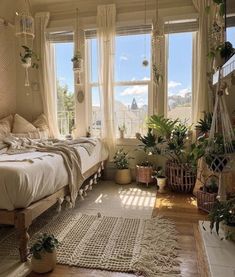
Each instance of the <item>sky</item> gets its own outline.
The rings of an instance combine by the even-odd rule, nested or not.
[[[120,36],[116,38],[115,61],[115,81],[120,82],[120,81],[149,80],[150,78],[150,66],[144,67],[142,63],[144,59],[150,60],[150,54],[151,40],[150,35],[134,35],[132,36]],[[168,95],[179,95],[184,96],[186,92],[191,92],[192,82],[192,33],[183,33],[179,34],[169,34],[168,77]],[[61,43],[56,45],[56,62],[57,78],[61,84],[67,84],[70,92],[74,92],[74,84],[71,57],[73,56],[73,43]],[[148,95],[147,92],[147,86],[136,85],[138,86],[115,86],[115,99],[122,102],[126,105],[131,105],[134,96],[139,106],[147,104]],[[91,76],[92,82],[98,82],[97,52],[97,46],[96,41],[94,38],[91,43],[92,69]],[[99,105],[99,96],[98,87],[92,89],[92,102],[94,106]],[[228,40],[232,42],[235,48],[235,28],[229,28],[228,33]]]

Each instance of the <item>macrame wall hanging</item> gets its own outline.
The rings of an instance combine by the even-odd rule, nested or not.
[[[79,22],[79,18],[78,9],[76,9],[76,18],[74,36],[74,55],[72,59],[71,60],[73,63],[74,76],[76,92],[77,94],[77,99],[80,104],[84,101],[84,96],[82,80],[82,76],[84,69],[84,57],[83,59],[84,51],[84,32],[81,28]]]
[[[25,69],[25,86],[30,86],[29,77],[29,68],[32,67],[38,68],[38,64],[32,62],[32,58],[36,58],[37,61],[38,59],[37,55],[33,52],[33,41],[35,36],[34,25],[34,18],[31,16],[30,11],[30,5],[29,0],[25,0],[25,11],[21,12],[16,12],[15,23],[15,33],[19,41],[19,43],[21,47],[21,51],[20,55],[22,67]]]
[[[208,145],[206,151],[205,160],[210,170],[215,173],[219,174],[219,186],[218,197],[219,201],[226,201],[226,188],[222,181],[222,173],[226,171],[230,170],[233,159],[234,151],[234,144],[235,138],[234,133],[224,98],[225,96],[225,91],[226,87],[224,85],[221,81],[221,76],[222,68],[220,68],[219,73],[219,81],[217,85],[216,91],[215,102],[211,127]]]

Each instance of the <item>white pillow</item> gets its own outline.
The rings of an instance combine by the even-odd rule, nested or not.
[[[15,114],[14,119],[12,133],[24,133],[33,132],[37,131],[37,128],[32,124],[22,117],[17,114]]]
[[[4,139],[4,138],[10,134],[12,126],[13,118],[13,116],[11,115],[8,116],[0,120],[0,141]]]
[[[46,116],[43,114],[39,115],[36,119],[36,120],[33,121],[33,125],[40,130],[46,131],[48,132],[49,130]]]

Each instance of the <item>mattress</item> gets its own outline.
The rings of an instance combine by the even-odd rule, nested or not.
[[[61,155],[52,153],[42,152],[29,152],[31,153],[26,153],[10,155],[4,154],[0,154],[0,209],[13,210],[19,208],[25,208],[32,203],[41,199],[55,192],[68,184],[68,175]],[[97,140],[97,143],[91,155],[89,155],[86,149],[80,146],[76,146],[81,158],[81,170],[83,174],[98,163],[106,159],[108,155],[107,151],[101,141]]]

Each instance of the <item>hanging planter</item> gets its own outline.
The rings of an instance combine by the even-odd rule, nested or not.
[[[82,72],[83,70],[83,60],[82,56],[80,52],[77,52],[71,60],[73,63],[73,70],[76,72]]]

